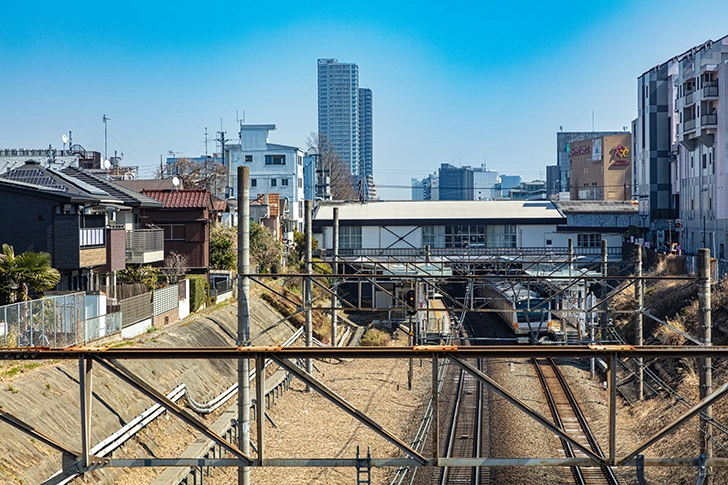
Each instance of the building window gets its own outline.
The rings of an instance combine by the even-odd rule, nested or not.
[[[163,229],[164,233],[164,241],[185,241],[185,224],[171,224],[167,225],[159,224],[158,226]]]
[[[253,161],[253,156],[251,155],[245,155],[245,157],[244,161],[247,163],[252,163]]]
[[[358,249],[362,248],[362,226],[340,226],[339,231],[339,245],[341,249]]]
[[[286,159],[285,155],[265,155],[265,164],[268,165],[285,165],[286,161]]]
[[[486,247],[491,248],[513,248],[517,247],[517,233],[515,225],[492,225],[486,227]]]
[[[277,178],[276,180],[275,178],[270,180],[270,186],[272,187],[276,187],[277,185]]]
[[[303,182],[301,177],[299,177],[298,180],[298,188],[302,188],[303,186]]]
[[[251,179],[250,182],[250,186],[253,187],[257,187],[257,179]]]
[[[577,234],[577,246],[585,248],[594,248],[601,247],[601,242],[602,238],[601,234]]]
[[[289,184],[289,179],[281,179],[281,185],[284,186],[288,186]]]
[[[430,248],[445,248],[445,226],[422,226],[422,247],[430,246]]]

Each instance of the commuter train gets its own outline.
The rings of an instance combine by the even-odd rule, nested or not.
[[[497,311],[499,315],[511,328],[517,336],[527,336],[536,340],[544,335],[554,339],[556,333],[560,331],[559,322],[552,319],[551,310],[551,302],[547,298],[525,286],[518,283],[499,282],[486,284],[478,288],[479,297],[485,297],[485,304]]]

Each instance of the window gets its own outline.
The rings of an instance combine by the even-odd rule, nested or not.
[[[300,176],[298,179],[298,188],[302,188],[303,186],[302,178]]]
[[[513,248],[517,247],[517,233],[515,225],[493,225],[486,227],[486,247],[491,248]]]
[[[445,226],[422,226],[422,247],[430,246],[432,248],[445,248]]]
[[[281,179],[281,185],[284,186],[288,186],[289,184],[289,179]]]
[[[706,169],[707,167],[707,154],[703,154],[702,157],[703,163],[703,167],[701,168]]]
[[[577,246],[587,248],[594,248],[601,247],[601,242],[602,238],[601,234],[577,234]]]
[[[244,161],[247,163],[252,163],[253,161],[253,156],[251,155],[245,155],[245,157]]]
[[[164,241],[185,241],[185,224],[174,224],[166,225],[158,224],[163,229],[164,233]]]
[[[253,187],[257,187],[257,179],[251,179],[250,182],[250,186]]]
[[[546,239],[545,241],[545,245],[548,246],[552,246],[553,244],[553,243],[552,239]]]
[[[277,178],[276,180],[275,178],[270,180],[270,186],[272,187],[276,187],[277,185]]]
[[[339,245],[341,249],[358,249],[362,248],[362,230],[361,226],[340,226],[339,231]]]
[[[265,165],[285,165],[286,161],[285,159],[285,155],[265,155]]]

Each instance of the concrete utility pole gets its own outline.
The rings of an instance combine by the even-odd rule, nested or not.
[[[643,317],[642,313],[644,306],[644,282],[642,279],[643,274],[642,269],[642,246],[637,243],[634,247],[636,253],[635,272],[634,290],[635,296],[635,345],[639,346],[643,345]],[[638,357],[636,372],[637,378],[635,383],[636,387],[635,389],[637,400],[642,401],[644,398],[644,378],[643,359]]]
[[[568,274],[569,280],[571,282],[574,257],[573,239],[569,237],[568,242]],[[563,342],[566,343],[568,342],[568,319],[564,319],[562,326],[562,334]],[[571,306],[571,302],[568,302],[569,306]]]
[[[711,265],[710,250],[706,248],[701,248],[698,255],[698,274],[700,279],[699,304],[700,339],[702,344],[706,346],[712,346],[711,286]],[[707,406],[700,418],[700,426],[703,433],[700,444],[700,452],[709,459],[713,457],[712,430],[712,406]],[[712,391],[712,357],[699,358],[700,390],[700,399],[707,397]],[[712,469],[707,469],[708,484],[712,484]]]
[[[312,271],[312,201],[307,199],[304,203],[305,211],[305,274],[310,275]],[[312,292],[312,281],[310,277],[306,277],[305,280],[303,296],[303,304],[305,311],[305,323],[306,347],[312,347],[312,312],[311,308]],[[305,362],[306,368],[306,372],[311,376],[313,372],[312,359],[307,358]],[[311,392],[311,388],[307,383],[306,391]]]
[[[334,274],[338,274],[338,268],[339,238],[339,208],[335,207],[333,210],[333,234],[332,238],[333,256],[334,262],[332,266],[332,271]],[[331,345],[336,346],[338,341],[337,338],[337,332],[338,316],[336,310],[338,306],[337,289],[337,280],[334,276],[332,279],[332,287],[334,292],[332,295],[332,306],[334,309],[331,316]]]
[[[237,346],[250,346],[250,315],[249,311],[250,283],[248,276],[250,269],[249,257],[250,253],[249,239],[250,219],[249,194],[249,166],[239,166],[238,171],[238,211],[239,215],[238,228],[238,323]],[[249,376],[250,370],[249,358],[240,358],[238,362],[238,447],[244,454],[249,455],[250,451],[250,411],[251,405]],[[250,485],[250,468],[246,466],[239,466],[238,471],[238,485]],[[258,403],[260,407],[264,403]]]
[[[608,292],[607,289],[607,282],[606,278],[608,275],[607,241],[603,238],[601,241],[601,257],[602,267],[601,271],[602,279],[600,308],[602,312],[601,317],[601,340],[603,341],[607,340],[607,326],[608,322],[607,307],[606,301]]]

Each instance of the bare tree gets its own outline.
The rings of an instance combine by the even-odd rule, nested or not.
[[[221,164],[216,162],[212,159],[208,159],[204,162],[200,162],[189,158],[182,157],[177,158],[162,171],[158,169],[158,178],[177,176],[181,180],[183,188],[190,189],[206,189],[216,196],[224,196],[225,190],[227,183],[227,169]]]
[[[189,255],[179,253],[175,251],[171,251],[164,259],[164,267],[161,269],[167,280],[168,284],[173,284],[178,283],[181,278],[185,275],[189,268]]]
[[[358,200],[358,195],[355,186],[355,178],[346,162],[342,161],[325,133],[312,132],[309,136],[307,141],[308,151],[319,154],[319,161],[324,169],[330,171],[330,185],[331,195],[334,200]]]

